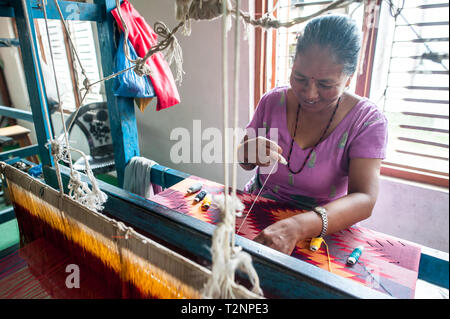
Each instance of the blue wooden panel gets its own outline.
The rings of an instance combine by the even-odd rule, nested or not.
[[[79,2],[63,1],[58,1],[61,11],[65,20],[93,21],[98,22],[102,21],[104,17],[104,10],[102,6],[97,4],[83,3]],[[31,0],[32,14],[33,18],[44,18],[42,7],[42,0]],[[53,1],[54,0],[47,0],[47,5],[46,10],[48,19],[60,19],[59,13]]]
[[[0,0],[0,17],[14,17],[14,11],[12,7],[11,6],[11,1],[9,0]]]
[[[46,121],[47,105],[47,101],[42,96],[40,92],[40,86],[45,94],[45,89],[42,84],[42,75],[37,54],[38,50],[35,29],[33,21],[29,14],[31,7],[29,1],[17,0],[12,3],[15,14],[15,18],[20,42],[20,46],[23,62],[26,72],[26,80],[28,92],[39,149],[40,158],[43,164],[48,165],[52,165],[53,161],[50,152],[45,146],[50,137],[50,129]]]
[[[38,154],[39,149],[39,145],[35,144],[36,145],[32,145],[20,148],[7,151],[0,153],[0,161],[4,161],[12,157],[27,157]]]
[[[112,93],[113,81],[106,81],[105,85],[112,137],[114,147],[115,161],[119,186],[123,185],[124,170],[127,164],[132,157],[140,155],[138,137],[137,123],[136,123],[134,103],[132,98],[117,97]],[[116,48],[113,31],[114,32],[113,17],[110,11],[116,7],[115,0],[95,0],[94,3],[99,4],[105,4],[105,20],[97,24],[99,44],[102,51],[101,55],[102,69],[105,76],[113,73],[114,69],[113,64]]]
[[[11,206],[0,211],[0,224],[4,223],[5,222],[9,221],[15,218],[15,215],[14,208]]]
[[[449,289],[449,261],[424,253],[422,252],[419,267],[419,271],[418,278],[433,284]]]
[[[212,235],[216,226],[177,212],[161,205],[103,182],[99,181],[99,187],[109,195],[108,200],[105,204],[105,210],[109,216],[124,222],[145,235],[190,258],[206,266],[210,265],[211,261],[210,247]],[[316,299],[331,298],[366,298],[370,299],[391,298],[386,295],[297,259],[281,253],[243,237],[236,235],[236,244],[252,255],[253,263],[261,281],[261,287],[269,295],[281,298],[312,298]],[[64,184],[68,181],[69,169],[62,167]],[[44,170],[48,176],[55,172],[53,168],[45,166]],[[54,187],[57,183],[56,176],[52,176],[50,185]],[[88,182],[87,178],[82,174],[82,180]]]
[[[155,164],[157,165],[152,166],[151,173],[151,182],[166,188],[170,187],[173,185],[181,181],[190,176],[191,175],[177,170],[171,169],[161,165]]]
[[[31,112],[11,107],[5,106],[0,105],[0,115],[2,115],[6,117],[24,120],[29,122],[33,122],[33,116]]]

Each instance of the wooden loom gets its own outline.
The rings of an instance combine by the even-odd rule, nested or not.
[[[25,245],[43,237],[58,246],[65,251],[71,251],[73,256],[82,256],[78,262],[88,259],[90,264],[95,264],[94,270],[103,274],[110,287],[117,287],[122,293],[122,297],[132,296],[146,298],[170,299],[201,298],[201,290],[211,274],[207,268],[201,266],[127,227],[122,223],[89,209],[75,201],[66,195],[61,196],[59,192],[25,173],[1,161],[0,171],[6,178],[9,190],[21,232],[21,245]],[[248,291],[241,286],[235,285],[234,292],[238,298],[258,298],[258,296]],[[123,287],[128,287],[123,293]]]
[[[121,221],[141,233],[130,236],[135,243],[137,250],[132,252],[136,261],[147,248],[142,246],[142,235],[161,244],[151,243],[158,253],[174,260],[174,265],[166,265],[160,260],[142,261],[158,268],[166,268],[164,276],[171,280],[171,286],[180,286],[184,296],[195,297],[208,273],[207,267],[212,262],[209,249],[214,226],[177,213],[177,212],[105,183],[100,183],[102,190],[108,194],[109,198],[105,204],[104,215],[88,215],[94,225],[101,220],[110,229],[100,236],[117,236],[118,225],[113,220]],[[43,163],[46,184],[40,184],[25,178],[13,169],[5,167],[7,177],[10,181],[13,191],[21,192],[25,189],[26,198],[38,202],[44,207],[50,204],[49,215],[60,207],[58,192],[46,186],[58,187],[52,160],[49,151],[45,146],[49,138],[49,133],[44,123],[44,113],[47,109],[47,101],[43,100],[39,93],[39,86],[42,86],[40,65],[35,63],[32,47],[38,47],[32,18],[42,18],[42,0],[27,0],[24,7],[20,1],[0,0],[0,16],[15,17],[18,31],[22,56],[28,73],[27,82],[32,112],[12,112],[8,109],[8,115],[31,121],[35,124],[38,144],[30,147],[0,155],[0,160],[13,156],[25,157],[38,152]],[[254,265],[261,280],[261,285],[266,297],[289,298],[385,298],[386,296],[361,285],[355,283],[238,236],[235,243],[252,255]],[[138,137],[132,99],[118,98],[112,94],[111,83],[105,83],[113,136],[119,184],[122,185],[124,168],[131,157],[139,156]],[[112,17],[109,13],[115,6],[115,0],[96,0],[93,4],[58,1],[66,14],[66,18],[70,18],[65,8],[76,5],[80,13],[76,19],[97,22],[102,61],[103,74],[111,74],[114,48]],[[168,187],[188,176],[188,174],[157,165],[152,171],[152,181],[164,187]],[[422,278],[441,281],[430,275],[438,273],[435,269],[447,269],[447,287],[448,285],[448,263],[426,255],[424,259],[430,266],[422,271]],[[174,295],[162,289],[152,292],[143,288],[147,284],[142,284],[138,289],[146,291],[142,296],[170,297]],[[121,242],[108,239],[107,243],[113,246],[109,261],[117,260],[117,255],[121,248]],[[50,20],[59,18],[52,1],[48,1],[47,8]],[[199,272],[195,282],[184,281],[183,273],[188,273]],[[77,213],[62,209],[72,218],[81,218],[83,209]],[[41,188],[48,192],[46,203],[40,203]],[[29,192],[29,184],[21,184],[21,180],[26,180],[33,184],[34,190]],[[176,270],[178,264],[186,262],[186,270]],[[68,170],[63,168],[63,177],[66,184],[68,180]],[[19,206],[22,196],[13,195]],[[75,204],[64,201],[65,205],[79,207]],[[24,12],[30,13],[28,19]],[[20,215],[20,207],[16,213]],[[28,23],[31,33],[27,29]]]

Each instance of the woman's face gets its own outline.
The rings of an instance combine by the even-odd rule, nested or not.
[[[304,52],[297,54],[292,70],[290,80],[291,87],[294,94],[305,111],[316,112],[324,111],[332,105],[334,106],[338,99],[343,93],[346,86],[350,84],[351,76],[343,74],[343,66],[335,62],[329,49],[318,46],[312,46]]]

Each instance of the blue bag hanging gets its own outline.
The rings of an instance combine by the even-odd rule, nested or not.
[[[113,78],[114,80],[113,91],[115,96],[118,96],[134,98],[150,98],[155,97],[154,89],[148,76],[139,76],[131,69]],[[125,40],[123,32],[121,33],[118,47],[115,58],[115,73],[124,70],[133,65],[125,56],[123,45]],[[127,38],[127,46],[128,44],[130,58],[134,60],[138,57],[133,47]]]

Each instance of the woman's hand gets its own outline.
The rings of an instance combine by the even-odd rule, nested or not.
[[[302,234],[301,225],[294,217],[296,216],[288,218],[279,221],[267,227],[254,238],[254,242],[255,241],[282,252],[286,254],[290,255],[294,249],[298,241],[302,238]]]
[[[245,135],[243,143],[239,145],[238,150],[238,158],[240,163],[251,164],[264,167],[268,166],[278,161],[281,163],[286,165],[287,163],[282,155],[282,148],[277,144],[273,141],[261,136],[254,138],[249,139]]]

